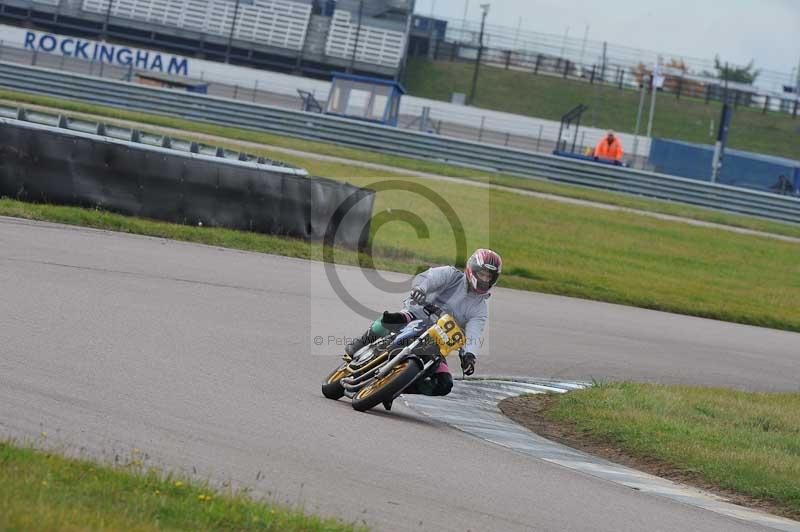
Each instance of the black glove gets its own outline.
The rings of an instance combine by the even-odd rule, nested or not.
[[[424,290],[418,287],[412,289],[410,295],[410,299],[416,304],[421,306],[425,305],[426,301],[426,294]]]
[[[476,358],[474,354],[468,352],[463,354],[459,352],[459,356],[461,364],[461,368],[464,375],[469,376],[473,374],[475,370]]]

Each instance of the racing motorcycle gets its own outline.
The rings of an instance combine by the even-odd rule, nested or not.
[[[452,316],[433,304],[426,304],[423,308],[427,318],[410,321],[404,328],[379,339],[365,346],[352,355],[352,359],[347,359],[328,376],[321,386],[324,397],[335,400],[345,396],[352,400],[352,407],[358,411],[366,411],[382,403],[389,411],[392,401],[416,382],[433,374],[439,362],[444,361],[448,355],[464,346],[466,341],[464,333]]]

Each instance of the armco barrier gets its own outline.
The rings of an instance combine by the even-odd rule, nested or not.
[[[110,211],[185,224],[216,226],[289,236],[309,240],[322,240],[338,208],[346,202],[354,204],[345,217],[333,220],[337,244],[353,248],[365,247],[374,201],[374,192],[331,180],[298,176],[295,170],[145,145],[11,119],[0,119],[0,195],[31,201],[105,208]]]
[[[611,167],[445,137],[328,116],[137,85],[0,62],[0,85],[11,89],[38,93],[147,112],[263,131],[306,139],[323,141],[409,157],[429,159],[525,177],[551,180],[690,204],[725,211],[791,222],[800,223],[800,198],[789,197],[624,168]]]

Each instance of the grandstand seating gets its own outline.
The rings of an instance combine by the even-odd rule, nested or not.
[[[235,2],[221,0],[84,0],[82,6],[85,11],[105,14],[111,1],[111,16],[141,20],[163,25],[215,35],[228,36],[233,22]],[[312,8],[311,1],[303,2],[295,0],[254,0],[252,4],[242,2],[233,38],[294,50],[301,50],[304,43]]]
[[[406,32],[384,29],[376,26],[377,19],[363,19],[360,31],[357,22],[349,11],[336,9],[334,13],[326,44],[326,54],[332,57],[351,58],[358,39],[358,45],[355,57],[357,61],[393,67],[399,67],[405,52]]]
[[[82,34],[91,38],[112,38],[119,41],[159,48],[187,55],[197,54],[212,60],[222,60],[295,72],[307,72],[319,77],[351,67],[362,74],[396,77],[402,67],[413,8],[411,0],[340,0],[332,4],[329,0],[7,0],[0,3],[0,19],[37,27],[47,21],[43,28],[58,33]]]

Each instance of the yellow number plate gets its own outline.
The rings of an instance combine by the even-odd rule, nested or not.
[[[429,332],[439,347],[442,356],[447,357],[451,351],[462,348],[466,341],[465,335],[461,329],[450,315],[445,314],[432,326]]]

